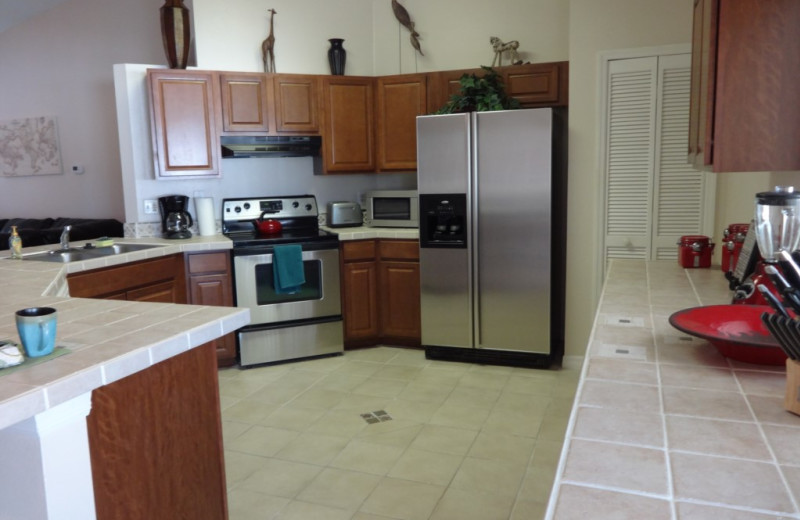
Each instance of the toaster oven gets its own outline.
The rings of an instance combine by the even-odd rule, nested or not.
[[[372,227],[386,227],[419,228],[419,216],[418,193],[414,190],[380,190],[367,192],[365,197],[366,213],[366,225]]]

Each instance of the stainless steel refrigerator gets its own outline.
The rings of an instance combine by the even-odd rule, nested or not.
[[[562,363],[564,343],[564,292],[566,216],[566,113],[560,109],[535,109],[417,117],[418,182],[419,198],[422,342],[428,358],[523,366],[544,367]]]

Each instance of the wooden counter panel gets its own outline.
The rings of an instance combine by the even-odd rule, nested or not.
[[[212,344],[207,344],[152,366],[148,369],[95,390],[92,395],[92,409],[87,421],[97,516],[98,520],[143,520],[162,519],[227,520],[226,492],[217,378],[216,355]]]

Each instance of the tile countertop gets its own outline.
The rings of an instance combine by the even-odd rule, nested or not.
[[[673,261],[652,262],[613,259],[597,313],[548,508],[547,519],[646,519],[651,520],[800,518],[800,418],[784,410],[785,368],[740,363],[723,357],[708,342],[682,333],[669,325],[668,318],[674,311],[695,306],[730,303],[730,293],[718,265],[708,269],[683,269]],[[615,354],[622,346],[629,354]]]
[[[116,243],[143,243],[164,246],[131,253],[66,264],[36,261],[8,260],[8,251],[0,251],[0,274],[4,287],[0,295],[0,339],[18,341],[14,316],[15,311],[25,307],[50,306],[58,310],[57,344],[71,350],[67,354],[41,363],[0,372],[0,429],[37,414],[82,394],[136,372],[235,330],[249,323],[249,313],[246,309],[174,304],[69,298],[66,274],[189,251],[231,249],[231,241],[222,235],[176,241],[158,238],[116,239]],[[54,245],[25,248],[23,254],[51,249]],[[81,247],[86,242],[76,241],[74,247]]]
[[[354,227],[340,227],[332,228],[324,225],[320,228],[330,232],[336,233],[341,241],[362,240],[381,238],[387,238],[417,240],[419,239],[419,228],[400,228],[360,226]]]

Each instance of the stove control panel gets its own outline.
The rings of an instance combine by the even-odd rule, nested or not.
[[[287,219],[301,217],[318,217],[318,210],[316,200],[313,195],[303,195],[299,196],[251,198],[223,199],[222,217],[223,221],[243,221],[259,219],[263,214],[264,218]]]

